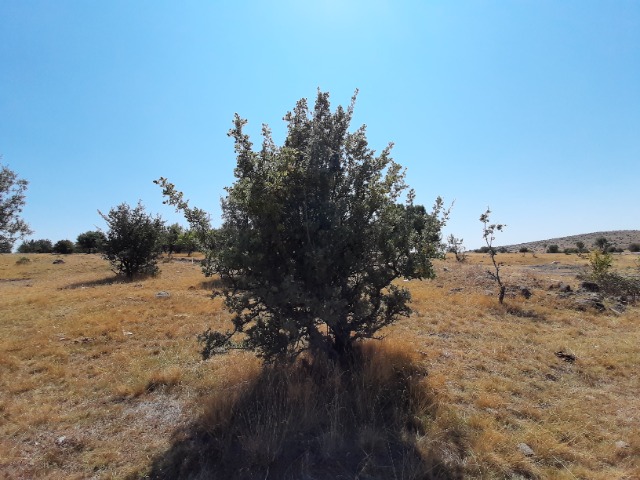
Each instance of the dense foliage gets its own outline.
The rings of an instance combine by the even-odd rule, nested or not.
[[[17,174],[11,170],[6,166],[0,164],[0,253],[10,253],[16,240],[32,233],[29,227],[20,216],[25,203],[25,193],[28,183],[26,180],[18,178]]]
[[[377,154],[369,148],[364,127],[349,133],[355,98],[346,110],[340,107],[331,113],[328,94],[319,92],[312,112],[303,98],[285,117],[289,130],[283,146],[276,146],[267,126],[263,127],[262,147],[256,151],[243,129],[247,122],[236,115],[230,135],[234,140],[237,163],[234,173],[236,178],[222,202],[224,223],[215,236],[214,248],[208,251],[207,272],[219,274],[227,307],[234,313],[232,329],[224,333],[208,331],[201,336],[205,357],[229,347],[253,349],[266,358],[292,358],[306,349],[335,358],[348,358],[357,339],[374,337],[383,327],[410,313],[408,290],[394,283],[397,278],[430,278],[434,276],[431,259],[442,255],[441,230],[448,214],[439,197],[430,213],[415,203],[412,191],[401,204],[406,187],[403,168],[390,157],[391,144]],[[195,231],[209,232],[208,219],[201,210],[191,209],[173,185],[163,178],[156,182],[162,185],[168,202],[183,210]],[[242,333],[240,343],[231,340]]]
[[[61,240],[55,243],[53,247],[53,251],[54,253],[63,254],[70,254],[74,252],[74,243],[69,240],[64,239],[66,240]]]
[[[132,209],[128,204],[124,203],[111,209],[107,215],[98,212],[107,223],[109,227],[106,237],[103,256],[110,262],[115,272],[124,275],[128,278],[132,278],[137,274],[153,275],[158,272],[157,259],[161,252],[161,241],[164,225],[162,220],[158,217],[153,217],[146,213],[141,203]]]
[[[39,239],[37,240],[28,240],[22,243],[18,248],[18,253],[26,254],[29,253],[51,253],[53,250],[53,245],[50,239]]]
[[[77,236],[76,243],[76,251],[83,253],[99,253],[103,252],[106,241],[106,235],[100,231],[87,231]]]

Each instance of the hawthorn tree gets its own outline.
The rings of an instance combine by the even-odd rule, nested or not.
[[[402,204],[403,193],[407,190],[403,168],[390,157],[391,143],[378,154],[369,148],[364,126],[349,133],[355,100],[355,94],[349,107],[331,112],[328,93],[319,92],[312,112],[304,98],[284,118],[289,127],[283,146],[276,146],[266,125],[262,129],[262,147],[256,151],[243,129],[247,121],[236,115],[229,134],[234,140],[237,159],[234,184],[226,189],[227,196],[222,200],[223,225],[211,238],[208,218],[202,210],[191,208],[174,186],[164,178],[158,179],[168,203],[183,211],[193,230],[205,233],[204,245],[209,244],[204,272],[219,274],[226,306],[233,314],[232,328],[224,332],[207,331],[200,336],[204,358],[231,347],[253,350],[266,359],[292,359],[305,350],[343,361],[352,357],[354,343],[363,338],[375,337],[382,328],[409,314],[410,291],[392,282],[398,278],[421,279],[435,276],[431,259],[442,256],[441,229],[449,215],[439,197],[430,213],[414,202],[415,195],[411,190]]]
[[[26,180],[18,178],[17,174],[11,170],[6,166],[0,164],[0,253],[10,253],[16,240],[32,233],[28,225],[20,216],[25,203],[25,194],[28,184]]]
[[[145,212],[144,206],[140,202],[133,210],[128,204],[124,203],[112,209],[106,215],[99,211],[100,216],[106,221],[109,227],[104,245],[103,257],[110,262],[115,273],[124,275],[130,279],[139,274],[148,275],[154,275],[158,272],[157,259],[161,252],[161,239],[163,232],[164,224],[160,217],[153,217]]]

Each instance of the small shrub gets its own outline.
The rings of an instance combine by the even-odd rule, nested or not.
[[[30,263],[31,261],[29,258],[25,257],[20,257],[16,262],[17,265],[24,265]]]
[[[521,247],[519,250],[519,252],[525,254],[523,253],[528,253],[529,251],[530,250],[526,247]]]
[[[599,237],[594,241],[594,246],[603,253],[606,253],[611,245],[609,241],[606,237]]]
[[[549,245],[546,250],[547,252],[552,254],[559,253],[559,246],[555,244],[551,244],[553,245]]]
[[[608,273],[612,265],[612,259],[611,254],[607,252],[605,253],[598,250],[594,250],[589,256],[589,262],[592,270],[591,275],[596,280],[602,277]]]
[[[567,255],[580,253],[578,252],[580,251],[576,248],[566,248],[562,251]]]
[[[635,252],[640,252],[640,243],[631,243],[628,248],[629,251],[632,252],[637,253]]]

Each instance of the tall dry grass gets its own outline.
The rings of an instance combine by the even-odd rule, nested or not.
[[[560,295],[556,287],[561,282],[577,291],[580,281],[575,277],[588,263],[575,255],[500,255],[508,288],[504,307],[497,304],[497,288],[486,274],[490,259],[473,253],[463,265],[451,259],[437,264],[438,278],[427,282],[402,282],[412,291],[414,314],[385,331],[386,340],[364,344],[360,366],[351,376],[325,363],[300,363],[285,369],[263,368],[252,355],[236,353],[201,362],[195,337],[207,327],[222,328],[229,317],[196,264],[166,262],[159,277],[126,282],[114,277],[105,261],[94,255],[72,255],[56,266],[52,255],[28,255],[29,263],[14,255],[0,255],[0,478],[88,478],[203,477],[224,471],[231,478],[340,478],[490,478],[640,479],[640,421],[638,415],[640,337],[638,305],[619,306],[617,298],[604,299],[605,311],[576,307],[576,295]],[[634,271],[637,255],[614,255],[614,268],[621,273]],[[555,355],[557,351],[576,356],[573,364]],[[528,300],[519,295],[523,285],[534,293]],[[529,445],[534,455],[523,454],[520,443]],[[160,290],[169,292],[169,298],[155,297]]]

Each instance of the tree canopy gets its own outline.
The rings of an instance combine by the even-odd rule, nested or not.
[[[234,314],[232,328],[223,333],[208,331],[201,336],[204,357],[231,347],[251,349],[267,359],[295,357],[304,350],[325,354],[332,358],[348,358],[355,341],[376,336],[381,329],[409,313],[410,291],[392,282],[399,278],[430,278],[435,275],[431,260],[442,254],[441,231],[448,215],[439,197],[430,213],[422,205],[414,205],[414,191],[408,191],[403,168],[391,158],[391,143],[378,154],[368,147],[365,125],[349,133],[355,102],[355,94],[349,107],[331,111],[328,93],[318,92],[313,111],[309,109],[306,99],[302,99],[284,118],[289,127],[283,146],[276,146],[266,125],[262,129],[262,147],[256,151],[243,129],[247,122],[236,114],[229,136],[234,140],[237,159],[234,184],[226,188],[227,196],[222,200],[223,224],[209,243],[207,273],[219,275],[227,308]],[[159,178],[167,202],[184,211],[194,231],[211,232],[208,219],[202,210],[191,208],[167,178]]]
[[[28,184],[26,180],[18,178],[17,174],[4,165],[0,165],[0,252],[10,252],[16,240],[32,233],[28,225],[20,216],[25,203],[25,194]]]

